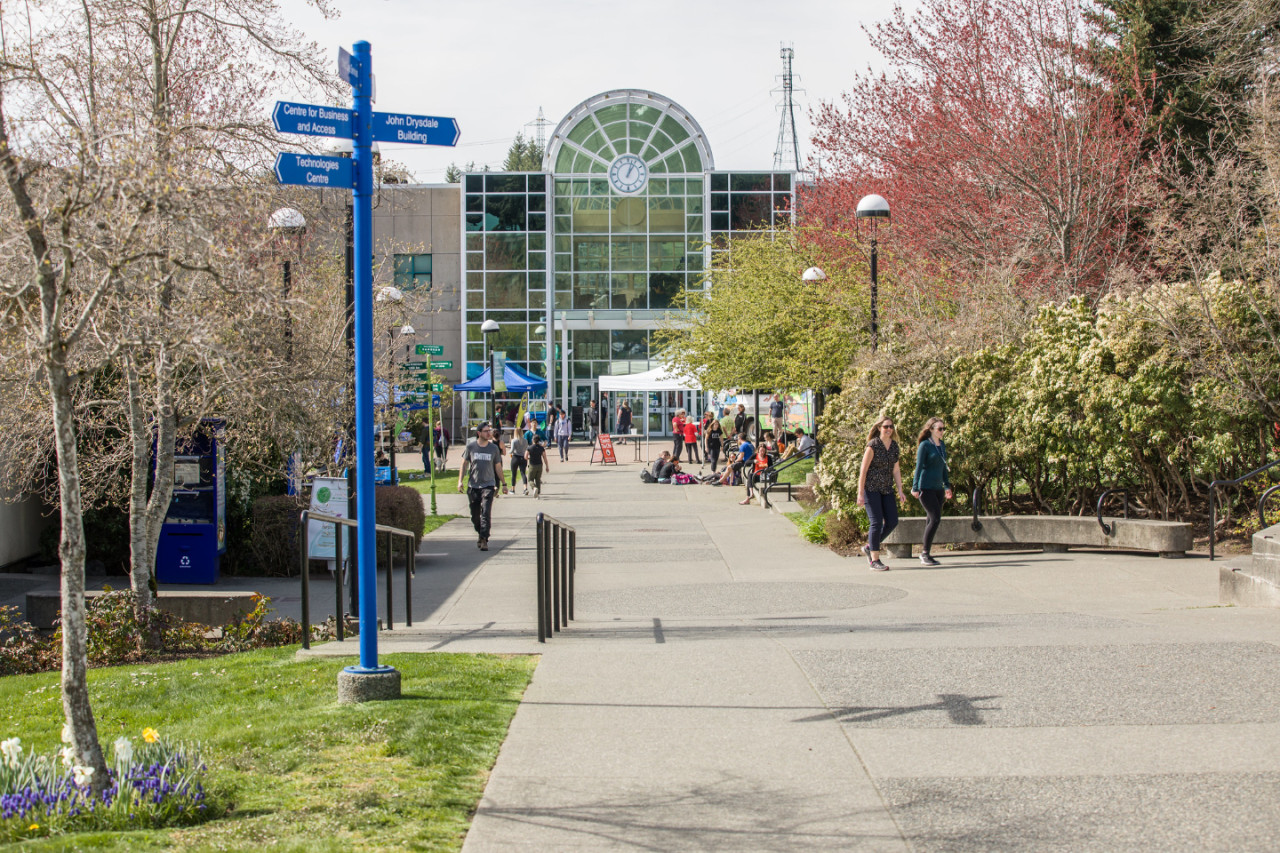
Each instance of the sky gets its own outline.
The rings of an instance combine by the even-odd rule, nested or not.
[[[779,132],[783,43],[794,49],[796,120],[802,164],[812,152],[810,112],[824,102],[837,102],[857,74],[884,67],[862,29],[889,15],[892,3],[869,0],[527,0],[331,0],[341,16],[327,21],[303,0],[279,0],[284,19],[336,59],[337,48],[361,40],[370,41],[378,90],[375,110],[457,118],[462,133],[457,148],[380,144],[383,156],[407,165],[418,183],[442,183],[449,163],[500,166],[516,133],[534,136],[539,107],[547,120],[546,136],[573,107],[599,92],[623,88],[650,89],[681,104],[707,133],[717,169],[771,169]],[[913,9],[920,0],[903,0],[904,8]]]

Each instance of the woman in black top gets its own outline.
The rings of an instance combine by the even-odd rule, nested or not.
[[[711,471],[715,473],[722,447],[723,433],[721,425],[713,416],[705,420],[706,428],[704,439],[707,458],[710,463]]]
[[[886,571],[890,568],[879,559],[881,541],[898,525],[897,503],[894,499],[895,486],[897,501],[905,503],[899,461],[900,451],[892,418],[883,417],[872,428],[861,463],[857,503],[865,507],[869,522],[868,542],[861,551],[868,557],[871,571]]]
[[[630,435],[632,427],[632,411],[627,400],[624,398],[620,404],[618,409],[617,416],[616,433],[623,437],[621,443],[626,443],[627,439],[625,437]]]

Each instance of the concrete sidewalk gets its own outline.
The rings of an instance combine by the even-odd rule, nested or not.
[[[641,484],[636,463],[611,467],[553,466],[542,501],[520,496],[496,501],[493,552],[479,554],[468,522],[459,519],[427,538],[424,550],[449,554],[456,567],[413,630],[380,634],[380,649],[541,653],[543,657],[504,744],[464,848],[471,853],[494,850],[994,850],[1275,850],[1280,838],[1280,611],[1217,607],[1217,566],[1195,557],[1179,560],[1115,553],[943,552],[938,570],[897,559],[884,575],[802,541],[786,518],[737,503],[741,490]],[[535,643],[533,515],[542,509],[579,530],[576,622],[545,645]],[[319,647],[316,654],[353,654],[351,643]]]

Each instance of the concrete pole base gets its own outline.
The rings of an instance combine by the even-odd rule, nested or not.
[[[912,557],[912,544],[886,544],[883,546],[894,558],[909,559]]]
[[[397,699],[401,697],[401,673],[393,668],[383,667],[373,671],[360,671],[358,667],[347,667],[338,673],[338,704],[348,704]]]

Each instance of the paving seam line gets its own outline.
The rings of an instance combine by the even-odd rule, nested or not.
[[[870,770],[846,727],[842,725],[820,692],[813,683],[806,670],[798,663],[789,647],[785,645],[776,637],[766,634],[766,639],[773,643],[783,650],[809,686],[817,703],[827,711],[833,724],[837,726],[842,736],[848,744],[866,778],[873,788],[891,822],[897,831],[899,838],[908,850],[916,849],[897,820],[897,816],[887,801],[875,777]]]

